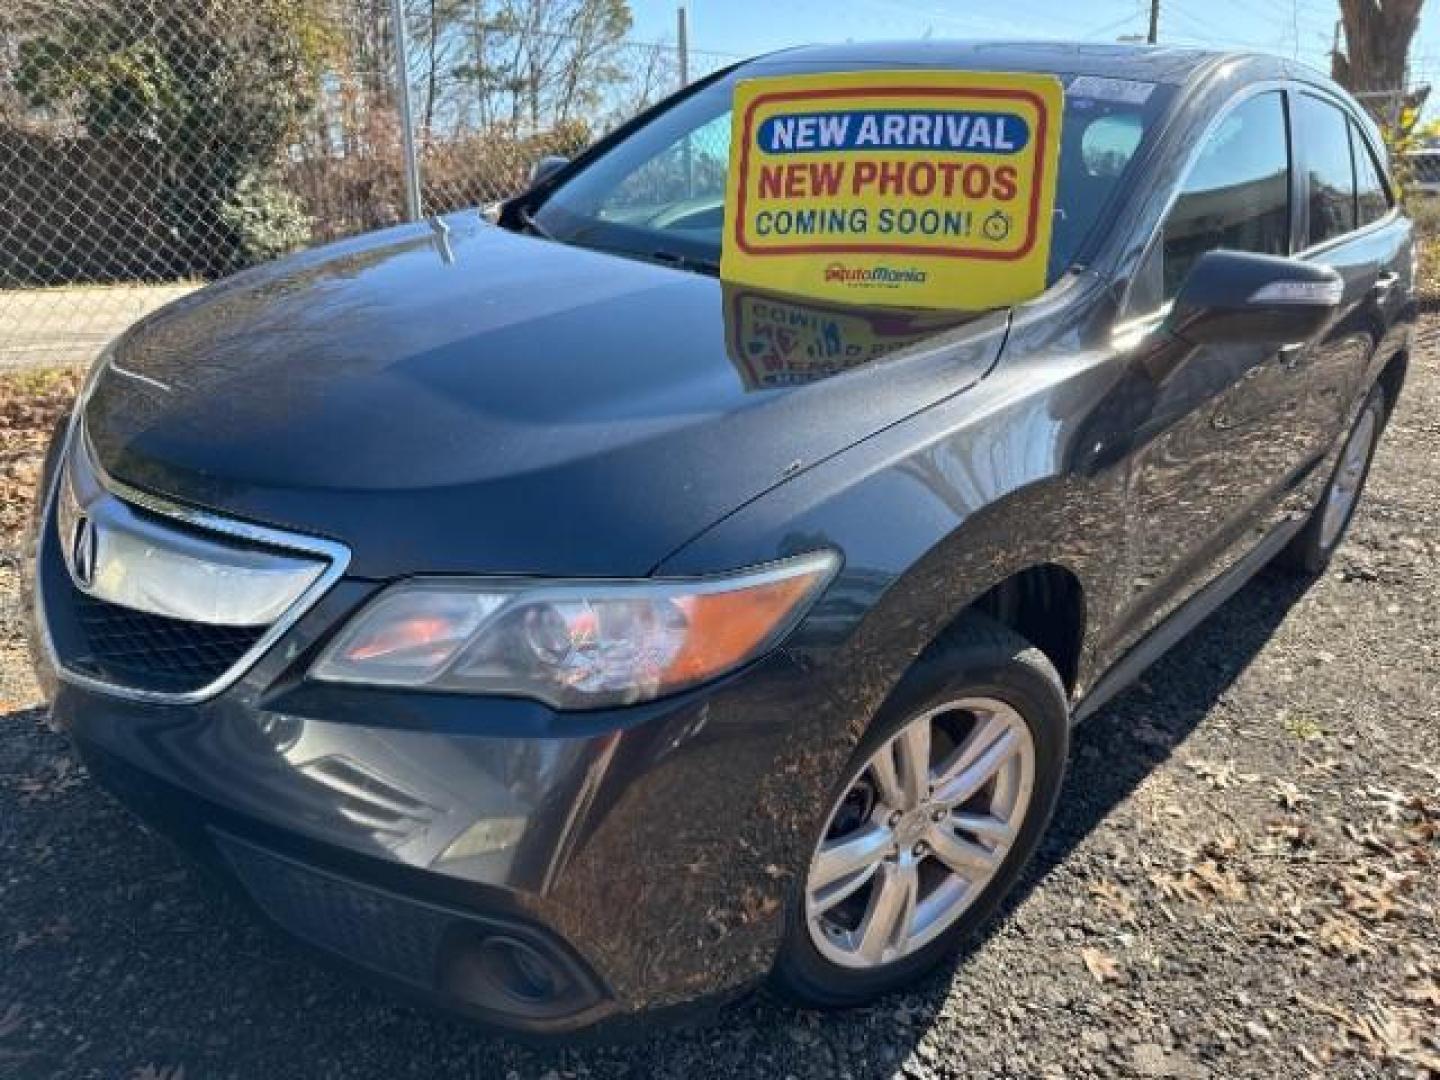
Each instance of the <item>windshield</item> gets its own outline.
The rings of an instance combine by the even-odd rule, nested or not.
[[[657,116],[559,186],[540,206],[533,219],[537,229],[556,240],[637,257],[671,262],[697,270],[715,273],[719,262],[731,129],[731,104],[734,84],[745,72],[734,71]],[[1125,80],[1063,76],[1067,89],[1049,279],[1051,283],[1069,268],[1095,222],[1101,218],[1170,95],[1171,87]]]

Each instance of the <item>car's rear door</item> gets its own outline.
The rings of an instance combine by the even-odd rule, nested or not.
[[[1301,257],[1330,266],[1340,273],[1346,285],[1339,316],[1323,339],[1289,357],[1287,363],[1302,386],[1302,408],[1297,427],[1307,460],[1319,459],[1336,441],[1358,401],[1371,355],[1385,341],[1408,301],[1412,237],[1408,223],[1398,214],[1375,149],[1358,118],[1346,104],[1316,88],[1304,87],[1292,94],[1292,114],[1301,186]]]

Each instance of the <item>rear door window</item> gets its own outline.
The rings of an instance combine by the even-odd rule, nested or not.
[[[1357,226],[1362,227],[1380,219],[1389,211],[1391,204],[1387,188],[1376,160],[1367,142],[1356,124],[1351,120],[1350,132],[1356,180],[1356,200]]]
[[[1308,210],[1307,248],[1352,231],[1356,227],[1355,206],[1355,184],[1349,132],[1350,122],[1339,108],[1314,96],[1301,93],[1294,98],[1296,140],[1307,177]]]

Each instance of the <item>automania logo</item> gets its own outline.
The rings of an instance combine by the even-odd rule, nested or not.
[[[834,283],[868,285],[895,285],[924,283],[927,277],[927,271],[916,267],[894,267],[882,265],[868,266],[850,266],[836,261],[825,267],[824,277],[825,283]]]

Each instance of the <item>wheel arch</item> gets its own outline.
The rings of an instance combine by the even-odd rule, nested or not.
[[[1085,632],[1086,603],[1084,586],[1076,573],[1057,563],[1048,562],[1033,565],[1013,573],[992,587],[957,614],[957,621],[973,611],[984,613],[1012,630],[1042,652],[1055,668],[1068,694],[1075,692]]]
[[[957,605],[912,663],[918,664],[945,648],[954,632],[974,614],[983,615],[1016,634],[1044,654],[1055,669],[1068,695],[1074,695],[1080,671],[1086,628],[1086,589],[1076,572],[1056,562],[1039,562],[1013,570],[1000,580]]]

